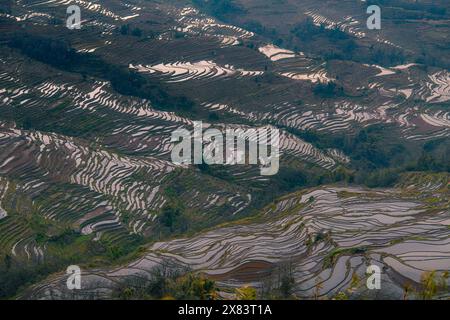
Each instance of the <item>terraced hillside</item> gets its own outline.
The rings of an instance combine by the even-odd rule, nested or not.
[[[248,284],[259,289],[261,295],[272,286],[277,287],[277,271],[284,265],[288,265],[290,274],[294,281],[290,294],[298,298],[333,297],[348,291],[355,297],[375,297],[365,286],[367,265],[378,265],[383,269],[382,290],[376,292],[378,298],[401,299],[407,284],[417,291],[412,296],[420,297],[421,279],[425,271],[436,271],[438,275],[444,274],[450,264],[448,175],[438,176],[426,176],[408,175],[396,189],[382,189],[370,190],[352,187],[322,187],[286,196],[262,210],[256,219],[215,229],[192,237],[156,243],[150,246],[145,256],[123,267],[106,270],[85,271],[83,289],[77,293],[66,289],[66,276],[56,277],[36,287],[23,297],[28,298],[109,298],[118,290],[124,290],[120,283],[128,285],[144,283],[154,276],[154,270],[163,265],[170,269],[187,267],[205,274],[218,282],[223,297],[229,297],[235,293],[234,289]],[[443,298],[448,296],[448,291],[437,293]]]
[[[386,267],[384,275],[390,285],[386,295],[397,298],[408,278],[419,289],[422,270],[448,270],[448,172],[450,168],[450,80],[448,50],[449,7],[441,0],[434,9],[422,0],[413,5],[401,0],[384,1],[386,9],[381,32],[365,29],[366,4],[359,1],[229,1],[229,5],[220,6],[221,1],[86,0],[5,0],[0,5],[0,298],[13,298],[40,280],[73,264],[95,269],[85,289],[76,297],[110,297],[118,292],[112,283],[139,268],[152,275],[152,267],[168,264],[201,272],[217,282],[224,297],[234,297],[233,288],[251,283],[263,297],[276,284],[268,282],[288,264],[296,284],[291,293],[294,297],[333,296],[347,288],[354,272],[363,278],[363,263],[374,261]],[[193,130],[194,121],[203,121],[204,128],[220,129],[280,128],[280,172],[275,176],[261,176],[259,165],[182,165],[171,162],[172,134],[177,129]],[[70,296],[60,286],[62,278],[48,281],[22,297],[64,298]],[[82,17],[81,29],[66,29],[66,8],[73,4],[80,6]],[[436,256],[409,256],[409,252],[426,250],[436,248]],[[315,294],[317,278],[325,281],[320,294]],[[105,283],[104,290],[93,290],[97,280]],[[414,41],[404,40],[417,30]],[[399,179],[412,172],[422,172],[407,178]]]

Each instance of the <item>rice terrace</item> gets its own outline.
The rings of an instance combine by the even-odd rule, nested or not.
[[[443,0],[2,0],[0,4],[0,300],[450,300],[450,1]]]

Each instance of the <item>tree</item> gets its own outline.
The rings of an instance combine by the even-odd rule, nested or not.
[[[177,278],[170,286],[170,291],[175,298],[180,299],[212,300],[217,299],[217,292],[218,290],[214,281],[198,275],[192,273],[188,273],[187,275]]]
[[[445,291],[447,291],[448,287],[448,280],[450,275],[449,271],[444,271],[441,276],[439,286],[440,290]]]
[[[136,27],[136,28],[133,29],[131,33],[133,36],[140,37],[142,36],[142,30]]]
[[[127,23],[127,25],[122,25],[119,30],[121,31],[119,32],[123,35],[127,35],[129,32],[130,27]]]
[[[12,257],[8,254],[7,253],[4,257],[4,264],[6,268],[6,270],[9,270],[11,268],[12,262]]]
[[[240,288],[236,289],[236,296],[238,300],[256,300],[257,296],[257,292],[255,288],[248,286],[247,286]]]
[[[349,300],[349,299],[346,293],[345,293],[341,291],[342,292],[340,292],[333,297],[333,300]]]
[[[161,223],[168,228],[169,228],[170,232],[173,232],[175,228],[177,221],[181,214],[181,210],[178,208],[170,206],[165,206],[163,209],[160,219]]]
[[[412,284],[408,282],[404,284],[403,289],[403,300],[408,300],[408,296],[413,289],[412,285],[410,285]]]
[[[422,299],[426,300],[430,300],[431,299],[435,296],[438,291],[438,285],[436,277],[436,272],[434,271],[426,271],[428,272],[424,272],[421,276],[421,282],[422,288],[421,295]]]
[[[360,283],[360,279],[357,273],[355,272],[353,272],[352,277],[351,283],[350,287],[352,288],[356,288],[358,287]]]
[[[280,268],[279,283],[279,291],[281,295],[283,298],[287,298],[291,296],[295,284],[295,280],[293,276],[292,269],[292,263],[288,263]]]
[[[315,279],[315,283],[314,298],[316,300],[318,300],[320,293],[323,288],[323,280],[320,276]]]
[[[313,92],[314,94],[323,98],[330,98],[339,96],[343,96],[344,90],[342,86],[338,86],[334,81],[329,81],[331,82],[323,83],[319,83],[313,88]]]

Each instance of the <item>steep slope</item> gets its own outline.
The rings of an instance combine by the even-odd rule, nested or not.
[[[402,0],[386,2],[388,17],[385,31],[371,33],[364,29],[365,5],[357,1],[265,1],[260,5],[253,1],[234,1],[233,19],[202,1],[125,1],[7,0],[0,4],[0,278],[0,297],[11,297],[21,288],[75,263],[101,267],[102,278],[109,282],[107,267],[134,259],[148,242],[163,241],[153,246],[148,259],[180,261],[219,280],[224,289],[250,282],[261,288],[261,280],[298,249],[297,259],[309,254],[311,271],[305,272],[299,263],[295,270],[297,296],[311,296],[310,278],[318,275],[331,281],[322,294],[332,295],[346,286],[352,269],[362,272],[361,257],[353,257],[349,269],[344,258],[336,275],[332,271],[338,249],[370,251],[379,262],[395,270],[394,261],[379,258],[376,243],[384,250],[397,250],[387,245],[415,226],[412,235],[424,238],[446,255],[446,212],[446,183],[425,185],[423,192],[438,192],[438,196],[415,200],[399,191],[368,191],[362,187],[352,187],[348,200],[343,189],[320,186],[343,182],[381,186],[392,185],[402,171],[450,171],[450,91],[446,39],[432,27],[448,30],[448,13],[444,1],[434,11],[421,1],[409,6]],[[261,176],[259,165],[223,166],[175,165],[171,160],[171,134],[178,128],[193,129],[193,122],[201,120],[210,129],[279,127],[281,159],[280,174],[269,177]],[[258,224],[252,237],[248,226],[221,228],[193,238],[191,234],[231,221],[251,217],[281,196],[303,188],[318,188],[310,204],[302,193],[288,196]],[[82,9],[82,29],[66,29],[66,8],[73,3]],[[396,19],[396,12],[414,26],[422,27],[413,41],[405,41],[412,30]],[[417,283],[420,271],[440,266],[429,263],[409,277]],[[312,238],[321,240],[300,249],[294,244]],[[405,282],[388,273],[395,289]],[[164,240],[184,234],[187,240],[170,242]],[[231,249],[214,251],[229,240]],[[383,214],[383,207],[392,208],[396,214]],[[213,249],[208,253],[202,247],[206,242]],[[339,235],[347,221],[351,228]],[[346,276],[338,285],[334,276]],[[285,230],[282,224],[299,226]],[[329,226],[331,235],[321,233]],[[353,237],[357,243],[346,245]]]
[[[191,237],[156,243],[150,246],[145,257],[117,269],[84,271],[82,291],[68,291],[65,284],[66,276],[57,276],[38,286],[23,296],[27,298],[63,298],[110,297],[121,283],[145,283],[157,267],[164,265],[168,268],[188,267],[218,281],[224,295],[234,288],[249,284],[258,288],[263,292],[269,288],[268,283],[273,280],[276,288],[277,268],[283,265],[289,265],[290,272],[295,281],[292,292],[297,298],[312,298],[317,292],[319,283],[319,296],[332,297],[355,286],[353,294],[361,297],[376,294],[365,287],[366,270],[368,265],[377,264],[383,271],[381,291],[375,292],[378,297],[399,299],[403,293],[403,287],[408,284],[420,291],[421,277],[425,271],[446,272],[450,264],[448,175],[422,175],[412,174],[405,177],[396,189],[374,190],[351,187],[324,187],[283,197],[262,211],[257,220],[219,228]],[[357,286],[352,282],[356,276],[362,280]],[[139,282],[130,282],[134,278],[141,278]]]

